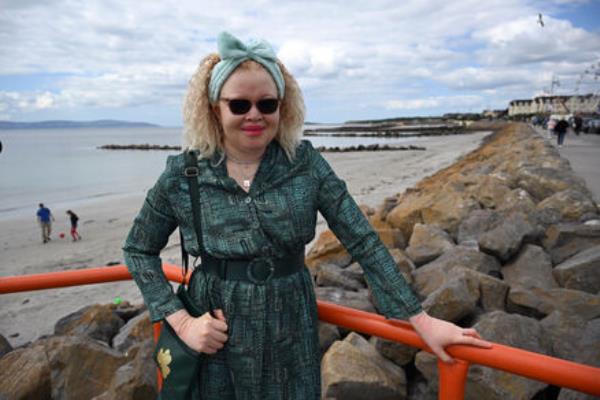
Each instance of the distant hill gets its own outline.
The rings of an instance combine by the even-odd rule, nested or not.
[[[0,129],[58,129],[81,128],[113,128],[124,127],[128,128],[139,127],[158,127],[159,125],[141,122],[132,122],[116,120],[77,121],[61,120],[48,120],[50,121],[28,122],[22,122],[0,121]]]

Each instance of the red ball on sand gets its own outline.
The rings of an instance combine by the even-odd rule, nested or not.
[[[60,238],[64,238],[65,236],[65,234],[64,233],[60,233],[59,236]]]

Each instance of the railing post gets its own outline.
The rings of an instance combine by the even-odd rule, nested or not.
[[[439,384],[438,391],[438,400],[453,400],[464,399],[465,386],[469,363],[463,360],[455,359],[453,364],[448,364],[438,359]]]
[[[153,334],[155,346],[158,342],[159,336],[160,336],[161,324],[160,322],[157,322],[153,323]],[[162,375],[159,368],[157,366],[156,370],[157,376],[157,391],[160,392],[162,388]]]

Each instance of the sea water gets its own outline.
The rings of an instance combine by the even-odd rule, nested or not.
[[[152,127],[148,128],[54,129],[19,130],[0,130],[2,149],[0,153],[0,219],[29,214],[34,215],[40,201],[51,208],[77,208],[78,204],[100,198],[147,191],[153,184],[164,169],[167,156],[180,152],[160,150],[151,151],[129,150],[102,150],[97,147],[108,144],[132,144],[181,145],[181,128]],[[424,138],[400,138],[307,136],[314,146],[334,146],[345,147],[378,143],[382,144],[399,145],[419,144]]]

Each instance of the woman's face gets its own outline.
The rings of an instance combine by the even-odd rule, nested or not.
[[[224,135],[223,139],[225,150],[233,155],[255,157],[261,155],[277,133],[279,122],[279,107],[271,114],[260,112],[256,103],[261,100],[270,99],[277,99],[277,88],[274,81],[270,75],[262,66],[252,65],[248,68],[238,69],[231,74],[222,87],[219,101],[213,107],[223,129]],[[247,100],[251,102],[250,110],[242,114],[234,114],[229,108],[231,100]]]

